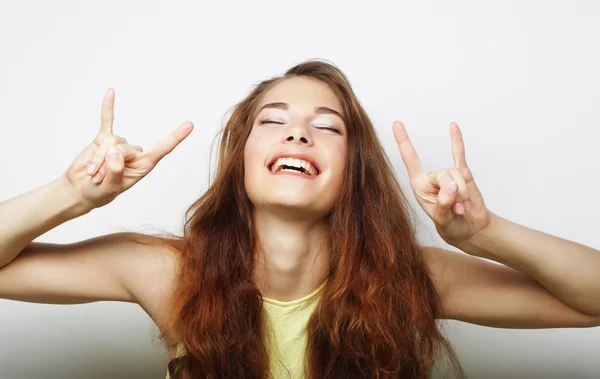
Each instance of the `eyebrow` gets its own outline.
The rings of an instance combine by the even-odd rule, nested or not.
[[[320,107],[315,107],[314,112],[317,114],[332,114],[337,116],[345,122],[344,117],[337,111],[327,107],[319,106]],[[280,109],[288,111],[290,106],[284,102],[276,102],[274,103],[269,103],[264,105],[260,108],[259,112],[266,108],[271,108]]]

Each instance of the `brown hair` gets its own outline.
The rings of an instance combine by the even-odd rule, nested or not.
[[[443,347],[459,377],[464,375],[453,349],[438,329],[436,321],[441,314],[441,305],[416,238],[414,216],[397,180],[393,168],[378,139],[373,125],[357,98],[346,76],[333,64],[319,60],[309,60],[291,68],[284,75],[258,83],[248,96],[235,106],[222,132],[214,184],[187,210],[183,236],[171,242],[180,250],[175,286],[171,297],[163,332],[178,336],[184,347],[184,354],[170,361],[168,367],[170,376],[175,379],[210,378],[260,379],[269,377],[268,354],[264,338],[265,326],[261,293],[252,281],[257,241],[252,217],[253,207],[246,193],[244,183],[244,147],[256,116],[258,102],[265,92],[281,81],[296,76],[312,77],[326,83],[341,101],[348,134],[348,153],[342,190],[328,218],[327,244],[330,248],[330,271],[317,306],[308,323],[305,362],[305,377],[309,379],[358,378],[429,378]]]

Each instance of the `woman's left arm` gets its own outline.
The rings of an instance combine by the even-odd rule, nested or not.
[[[466,161],[464,144],[461,131],[455,123],[449,124],[454,164],[453,168],[426,173],[402,123],[396,121],[393,126],[394,134],[409,175],[412,189],[419,204],[433,221],[437,231],[445,242],[473,256],[494,260],[504,266],[438,248],[424,248],[424,253],[430,267],[448,317],[490,326],[512,327],[600,326],[600,251],[519,225],[494,214],[487,209]]]
[[[492,214],[489,226],[466,241],[460,242],[454,246],[471,255],[496,261],[504,264],[532,277],[561,301],[574,309],[587,314],[600,317],[600,251],[591,248],[580,244],[534,230]]]

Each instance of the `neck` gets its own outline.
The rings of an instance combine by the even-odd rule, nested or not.
[[[254,213],[254,220],[258,236],[258,247],[254,275],[255,282],[264,297],[282,301],[290,301],[306,296],[318,288],[327,278],[329,266],[329,256],[326,244],[326,225],[324,221],[316,223],[314,221],[282,219],[274,214],[255,208]]]

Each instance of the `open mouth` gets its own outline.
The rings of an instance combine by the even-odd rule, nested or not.
[[[272,167],[267,167],[268,169],[272,174],[283,173],[285,172],[305,176],[308,178],[313,178],[317,176],[319,172],[315,170],[315,174],[311,174],[308,170],[303,167],[298,167],[285,165],[281,165],[275,170],[273,170]]]
[[[275,160],[268,165],[267,168],[272,173],[286,172],[295,173],[311,177],[315,177],[319,175],[319,169],[306,160],[283,157]]]

